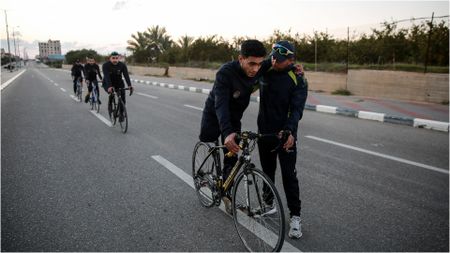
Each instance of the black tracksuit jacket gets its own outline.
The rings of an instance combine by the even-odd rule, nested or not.
[[[258,128],[261,133],[266,134],[277,133],[282,130],[290,130],[295,138],[297,138],[298,123],[302,116],[307,97],[308,89],[307,81],[303,76],[294,74],[293,70],[289,69],[282,71],[276,71],[271,69],[260,78],[260,108],[258,116]]]
[[[270,60],[265,60],[256,76],[252,78],[248,77],[242,69],[238,61],[228,62],[221,67],[217,73],[214,85],[205,103],[202,119],[201,126],[200,140],[207,142],[215,142],[220,134],[224,138],[232,133],[241,131],[241,119],[245,110],[249,104],[251,94],[257,89],[259,77],[271,67]]]

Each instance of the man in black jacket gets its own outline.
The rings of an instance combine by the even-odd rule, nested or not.
[[[294,238],[299,238],[302,236],[300,215],[301,203],[299,196],[299,185],[296,168],[297,148],[296,146],[298,123],[302,117],[305,104],[307,97],[307,84],[306,80],[302,74],[296,75],[293,70],[293,65],[295,61],[294,47],[288,41],[280,41],[274,45],[271,54],[272,59],[274,59],[272,68],[260,78],[260,108],[258,116],[258,128],[260,133],[267,134],[278,133],[279,137],[267,137],[259,139],[258,144],[261,163],[264,173],[268,175],[273,182],[275,181],[275,173],[277,162],[277,155],[280,162],[283,184],[291,217],[290,224],[289,237]],[[270,197],[264,201],[272,205]],[[280,137],[283,141],[280,145]]]
[[[128,86],[132,90],[133,88],[128,72],[127,66],[123,63],[119,61],[119,54],[115,51],[110,54],[110,61],[103,63],[102,69],[104,77],[103,82],[103,87],[107,92],[111,94],[113,88],[117,89],[118,88],[124,88],[125,86],[122,77],[123,76]],[[122,89],[121,94],[124,103],[126,103],[125,98],[125,91]]]
[[[92,91],[93,88],[95,88],[97,93],[97,99],[99,104],[101,104],[100,98],[100,94],[98,85],[97,74],[99,77],[101,81],[102,79],[102,75],[101,75],[99,67],[95,61],[94,57],[92,56],[88,56],[87,59],[87,64],[85,64],[84,69],[84,73],[86,80],[87,85],[88,83],[88,93],[85,98],[85,100],[86,104],[89,100],[89,96]]]
[[[73,81],[73,86],[74,92],[76,95],[77,85],[77,81],[79,81],[81,86],[83,80],[82,73],[84,72],[84,68],[83,66],[77,58],[71,69],[71,74]]]
[[[216,142],[221,135],[222,143],[228,148],[223,151],[227,154],[229,150],[234,153],[238,153],[239,147],[235,141],[236,133],[241,132],[241,119],[245,110],[248,106],[251,94],[257,89],[257,81],[261,74],[263,65],[266,70],[270,67],[264,59],[266,55],[266,50],[264,46],[260,41],[254,40],[247,40],[242,43],[239,57],[237,61],[228,62],[221,67],[217,73],[214,85],[205,103],[201,123],[200,140],[204,142]],[[238,159],[234,156],[224,158],[224,166],[223,171],[225,180],[229,173],[232,167]]]

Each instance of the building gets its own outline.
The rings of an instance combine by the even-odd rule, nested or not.
[[[42,59],[47,59],[49,55],[61,55],[61,45],[59,40],[53,40],[55,41],[49,40],[47,41],[49,42],[39,42],[39,57]]]

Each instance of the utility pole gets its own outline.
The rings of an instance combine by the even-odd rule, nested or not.
[[[346,72],[348,75],[349,61],[349,26],[347,29],[347,55],[346,68]]]
[[[317,38],[316,33],[313,29],[314,36],[315,48],[315,72],[317,72]]]
[[[6,10],[4,10],[5,16],[6,29],[7,35],[8,52],[10,60],[9,63],[9,68],[12,73],[12,67],[11,69],[12,63],[11,53],[10,49],[9,34],[8,29],[7,14]]]
[[[430,25],[430,30],[429,32],[427,45],[424,68],[424,73],[427,73],[427,69],[429,57],[429,51],[431,40],[433,25],[434,13],[433,11]]]

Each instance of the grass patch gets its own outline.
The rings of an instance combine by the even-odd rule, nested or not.
[[[339,89],[334,91],[330,94],[337,95],[349,96],[353,94],[349,91],[345,89]]]

